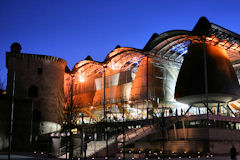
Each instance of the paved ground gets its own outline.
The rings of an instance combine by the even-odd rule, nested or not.
[[[57,160],[53,158],[43,158],[35,156],[29,155],[31,156],[23,155],[19,155],[13,154],[10,156],[11,160]],[[7,160],[8,159],[8,155],[3,154],[5,155],[0,155],[0,160]]]
[[[165,160],[170,160],[168,159],[174,160],[178,159],[179,160],[179,159],[184,160],[231,160],[229,156],[217,156],[213,157],[209,157],[207,158],[205,157],[206,158],[200,157],[201,158],[195,157],[179,158],[165,158]],[[12,156],[11,154],[11,160],[55,160],[57,159],[47,158],[40,158],[32,156],[17,155],[13,154]],[[0,160],[7,160],[8,158],[8,156],[6,155],[0,155]],[[125,159],[128,160],[160,160],[158,159]],[[111,158],[108,160],[118,160],[118,158]],[[105,160],[107,159],[103,159],[97,158],[94,160]],[[240,154],[237,158],[237,160],[240,160]]]

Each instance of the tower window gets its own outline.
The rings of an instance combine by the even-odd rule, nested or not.
[[[43,69],[42,68],[38,68],[38,70],[37,71],[39,75],[41,75],[43,71]]]
[[[33,97],[31,98],[38,97],[38,88],[34,85],[33,85],[29,87],[28,92],[28,97]]]

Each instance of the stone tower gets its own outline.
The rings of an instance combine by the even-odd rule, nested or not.
[[[64,103],[64,94],[63,90],[64,82],[64,75],[66,64],[67,64],[65,60],[55,57],[42,55],[30,54],[21,53],[21,45],[18,43],[13,43],[11,47],[11,51],[6,53],[6,67],[8,68],[7,89],[8,94],[11,95],[13,87],[13,76],[15,71],[15,99],[28,99],[32,100],[33,112],[33,126],[35,134],[33,132],[33,136],[49,133],[60,129],[62,120]]]

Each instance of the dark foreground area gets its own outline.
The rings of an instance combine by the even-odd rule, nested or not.
[[[26,155],[28,154],[22,155],[16,154],[12,154],[11,156],[11,160],[62,160],[64,159],[51,158],[47,158],[39,156],[39,157],[35,155]],[[215,156],[211,157],[185,157],[173,158],[169,157],[164,159],[166,160],[170,159],[174,160],[178,159],[185,160],[200,160],[198,159],[205,160],[231,160],[230,157],[231,156]],[[8,155],[6,154],[1,154],[0,156],[0,160],[6,160],[8,159]],[[150,159],[151,158],[141,159],[130,159],[126,158],[126,160],[150,160]],[[105,160],[107,159],[101,158],[96,158],[92,160]],[[109,160],[118,160],[118,158],[109,158]],[[152,160],[161,160],[163,159],[153,158]],[[239,156],[238,154],[237,159],[240,160],[240,155]]]

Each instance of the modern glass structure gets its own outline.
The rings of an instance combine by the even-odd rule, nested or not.
[[[72,81],[71,78],[73,78],[73,104],[75,109],[89,116],[87,121],[92,122],[98,122],[104,119],[108,120],[119,121],[123,120],[122,114],[125,113],[125,119],[133,120],[151,118],[155,116],[159,116],[163,108],[171,108],[177,105],[174,99],[174,90],[179,68],[179,64],[162,59],[154,55],[151,55],[143,51],[131,48],[115,48],[106,58],[105,62],[101,63],[87,59],[78,63],[74,67],[74,72],[72,76],[66,74],[66,79]],[[71,86],[66,89],[69,90]]]
[[[103,62],[94,61],[89,55],[85,60],[77,62],[71,71],[66,65],[66,61],[56,57],[20,53],[21,46],[14,44],[10,52],[7,52],[8,82],[7,91],[10,96],[16,82],[16,91],[15,98],[21,100],[17,116],[22,117],[21,113],[28,108],[27,117],[24,121],[26,125],[24,133],[25,139],[21,138],[22,131],[18,130],[15,134],[19,136],[16,140],[24,139],[30,148],[40,148],[44,151],[57,157],[75,156],[83,158],[84,154],[88,158],[101,157],[138,158],[165,158],[169,156],[195,156],[227,153],[232,145],[240,148],[240,90],[239,86],[240,66],[240,35],[208,21],[205,17],[201,17],[192,31],[180,30],[175,30],[153,35],[143,49],[118,46],[108,54]],[[16,81],[13,79],[16,72]],[[3,126],[7,128],[7,123]]]
[[[236,141],[234,137],[240,135],[239,131],[240,121],[239,117],[240,103],[240,91],[239,84],[240,36],[222,27],[210,22],[202,16],[192,31],[180,30],[175,30],[153,35],[143,49],[138,49],[118,46],[108,54],[103,62],[94,61],[90,56],[75,65],[72,71],[68,70],[64,76],[64,90],[67,101],[65,108],[66,113],[71,113],[74,118],[70,120],[79,127],[73,131],[81,134],[87,149],[85,157],[102,157],[117,156],[124,159],[126,154],[131,158],[161,157],[181,155],[185,156],[190,155],[200,156],[200,154],[217,154],[226,153],[233,144],[240,147],[240,142]],[[83,157],[84,150],[81,144],[81,156]],[[83,138],[85,133],[88,138]]]
[[[163,115],[167,116],[171,114],[178,115],[186,113],[190,115],[199,113],[203,114],[207,112],[206,107],[200,107],[194,104],[187,104],[180,103],[175,100],[175,87],[180,68],[184,59],[184,56],[188,54],[188,47],[194,44],[205,43],[210,46],[216,47],[226,51],[227,55],[232,63],[236,62],[240,58],[239,35],[212,23],[208,22],[206,18],[201,18],[195,27],[192,31],[176,30],[163,33],[159,35],[154,34],[143,49],[138,49],[126,47],[117,47],[107,55],[104,62],[96,62],[89,56],[84,60],[77,63],[74,67],[72,71],[65,74],[65,92],[66,98],[72,96],[73,110],[77,113],[84,113],[86,123],[93,123],[103,121],[122,121],[122,119],[132,120],[149,119]],[[218,103],[221,113],[219,114],[227,114],[228,110],[234,110],[234,114],[239,111],[236,102],[227,103],[235,98],[232,98],[223,103]],[[216,110],[216,104],[213,106],[209,106],[212,110]],[[69,106],[71,97],[69,102],[65,107]],[[228,113],[233,114],[233,112]]]

